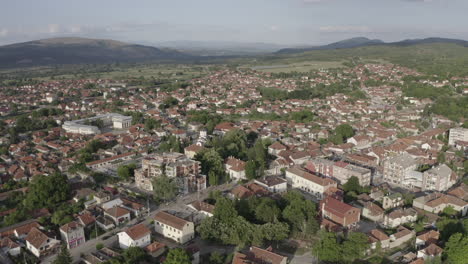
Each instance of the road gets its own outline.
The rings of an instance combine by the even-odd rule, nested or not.
[[[117,243],[117,236],[116,234],[137,223],[141,222],[150,228],[150,222],[153,220],[155,213],[166,210],[191,213],[191,212],[186,205],[199,199],[203,200],[206,199],[211,191],[225,191],[230,189],[236,184],[230,183],[217,186],[211,186],[204,190],[198,193],[192,193],[184,196],[178,197],[175,201],[155,207],[151,206],[153,208],[149,215],[142,218],[135,218],[123,225],[113,229],[94,239],[89,240],[79,247],[70,250],[70,254],[75,262],[79,261],[82,255],[91,253],[96,251],[96,245],[101,243],[105,246],[111,246]],[[42,260],[42,263],[47,264],[52,263],[56,256],[51,256]],[[105,237],[109,237],[104,240]]]

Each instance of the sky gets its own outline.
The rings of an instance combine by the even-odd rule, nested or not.
[[[112,39],[133,43],[154,44],[169,41],[220,41],[253,43],[257,42],[272,43],[284,45],[318,45],[360,36],[388,41],[397,41],[409,38],[440,37],[456,38],[468,40],[468,0],[2,0],[0,7],[0,45],[54,37],[82,37]]]

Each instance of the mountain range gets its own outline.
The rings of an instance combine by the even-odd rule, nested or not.
[[[283,48],[279,45],[263,43],[205,42],[184,41],[180,42],[165,42],[157,44],[159,47],[135,44],[131,44],[113,40],[78,38],[53,38],[0,46],[0,67],[25,67],[43,65],[78,64],[102,64],[120,62],[184,62],[199,61],[214,58],[221,58],[236,56],[267,54],[278,55],[299,53],[316,50],[324,50],[347,49],[368,46],[406,46],[437,43],[447,43],[456,44],[468,48],[468,41],[455,39],[439,38],[413,39],[387,43],[377,39],[370,39],[363,37],[358,37],[320,46],[315,46],[295,48]]]
[[[124,62],[131,62],[179,60],[191,58],[191,56],[172,49],[165,49],[148,46],[134,44],[130,44],[113,40],[78,38],[54,38],[7,45],[0,47],[0,66],[29,66],[59,64],[105,63]]]
[[[468,41],[455,39],[442,38],[438,38],[412,39],[408,39],[397,42],[385,42],[381,40],[377,39],[370,39],[363,37],[357,37],[325,45],[319,46],[315,46],[300,48],[288,48],[282,49],[276,52],[276,54],[284,54],[299,53],[316,50],[325,50],[340,49],[361,47],[368,46],[380,45],[387,46],[407,46],[424,44],[443,43],[448,43],[457,44],[468,48]]]

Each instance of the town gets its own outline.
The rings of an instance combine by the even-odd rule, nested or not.
[[[156,85],[138,84],[132,79],[71,79],[42,81],[1,87],[0,188],[0,263],[65,263],[68,258],[74,263],[234,263],[352,263],[357,260],[366,260],[360,263],[437,263],[443,258],[462,264],[466,255],[468,196],[468,125],[466,117],[453,105],[451,110],[445,110],[444,94],[455,93],[466,103],[468,78],[458,77],[427,76],[413,69],[388,63],[365,63],[338,69],[322,69],[304,73],[273,73],[227,67],[209,71],[197,78]]]

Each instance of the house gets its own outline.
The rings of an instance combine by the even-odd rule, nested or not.
[[[416,237],[415,246],[418,249],[422,248],[429,245],[429,244],[436,243],[439,239],[440,235],[439,231],[434,230],[430,230],[421,234]]]
[[[393,248],[398,247],[405,243],[409,241],[414,237],[415,233],[414,231],[410,231],[410,230],[402,226],[400,226],[397,228],[397,232],[391,235],[390,236],[390,248]]]
[[[268,153],[271,155],[278,156],[278,154],[282,151],[287,150],[287,147],[280,143],[281,142],[276,141],[268,147]]]
[[[211,217],[213,216],[213,214],[215,206],[202,201],[196,201],[192,203],[187,206],[206,216]]]
[[[322,217],[331,220],[331,221],[340,225],[346,228],[350,228],[355,226],[360,220],[360,210],[352,206],[342,202],[332,197],[327,197],[320,202],[320,210]]]
[[[402,224],[416,222],[418,216],[416,211],[412,208],[407,208],[405,209],[399,208],[385,215],[384,218],[383,225],[389,228],[394,228]]]
[[[287,257],[272,252],[272,248],[270,247],[266,249],[262,249],[257,247],[252,246],[247,253],[244,254],[239,252],[236,252],[233,258],[232,264],[287,264]]]
[[[460,213],[463,217],[467,214],[468,208],[468,202],[460,199],[454,196],[440,193],[432,193],[427,195],[419,197],[413,200],[413,207],[422,209],[429,212],[437,214],[441,212],[446,208],[450,206],[456,211]]]
[[[188,158],[193,159],[195,158],[196,154],[203,150],[204,148],[204,147],[198,144],[192,144],[184,149],[184,153]]]
[[[166,250],[166,246],[164,243],[156,242],[156,241],[146,246],[146,248],[145,249],[148,254],[155,258],[161,256]]]
[[[60,243],[60,241],[54,238],[52,238],[47,235],[39,229],[35,227],[33,227],[28,234],[25,239],[26,243],[26,248],[34,255],[39,258],[54,253],[58,247]]]
[[[286,179],[293,188],[297,188],[305,191],[310,193],[320,200],[324,198],[324,194],[328,191],[327,190],[333,187],[336,188],[338,183],[329,178],[320,177],[316,175],[310,173],[297,166],[292,167],[286,170]]]
[[[425,260],[429,260],[434,258],[435,257],[439,257],[442,255],[443,249],[436,245],[436,244],[433,243],[428,246],[418,251],[417,256],[418,258],[422,258]]]
[[[456,141],[468,141],[468,129],[466,128],[451,128],[449,132],[449,137],[448,144],[450,145],[454,145]]]
[[[61,238],[66,244],[68,249],[76,248],[77,247],[85,243],[85,238],[84,229],[82,225],[74,221],[71,222],[66,224],[60,227],[60,232]]]
[[[102,229],[107,231],[112,229],[116,227],[115,226],[114,222],[111,218],[104,216],[100,216],[96,218],[96,224]]]
[[[117,233],[120,248],[125,249],[131,247],[140,247],[142,248],[148,246],[151,242],[151,233],[150,229],[141,223],[131,227],[122,232]]]
[[[273,193],[279,193],[286,192],[287,190],[287,180],[281,177],[277,176],[268,176],[258,179],[257,178],[254,182],[261,186],[265,188],[269,191]]]
[[[12,256],[18,256],[21,252],[21,247],[18,243],[14,242],[11,238],[7,237],[5,237],[0,240],[0,253],[2,252],[8,254]]]
[[[348,139],[347,138],[347,143],[350,143],[354,145],[357,150],[358,148],[358,150],[370,147],[370,144],[372,140],[369,136],[365,135],[356,135],[352,137]]]
[[[233,157],[229,157],[226,161],[225,166],[226,173],[228,174],[231,180],[235,181],[244,180],[246,179],[245,168],[246,162],[240,160]]]
[[[379,206],[376,204],[372,202],[366,202],[363,207],[362,212],[362,216],[375,222],[379,222],[383,220],[385,211]]]
[[[189,241],[193,239],[195,235],[194,227],[194,223],[181,218],[166,212],[162,211],[156,214],[154,218],[155,231],[160,234],[167,238],[169,238],[181,244],[184,244]]]
[[[86,228],[87,227],[94,223],[95,223],[96,220],[94,216],[90,213],[86,213],[79,215],[77,218],[78,223],[79,223]]]
[[[342,161],[332,161],[327,159],[318,158],[308,161],[306,165],[306,169],[314,173],[328,177],[336,179],[339,183],[344,184],[353,176],[358,178],[359,182],[361,186],[366,186],[370,185],[371,181],[371,177],[372,171],[369,169],[355,165]]]
[[[112,219],[116,225],[123,224],[121,223],[131,220],[130,211],[126,209],[119,206],[115,206],[106,210],[105,209],[104,215]]]
[[[377,248],[377,244],[380,243],[380,247],[383,249],[386,249],[390,247],[390,237],[388,236],[382,231],[378,229],[373,229],[368,233],[369,241],[371,245],[371,249],[375,249]]]
[[[402,194],[398,193],[392,193],[392,194],[384,196],[382,202],[382,206],[385,210],[394,208],[399,207],[404,205],[404,200]]]

